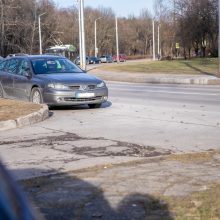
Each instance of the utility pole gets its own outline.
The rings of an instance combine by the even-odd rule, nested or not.
[[[86,54],[85,41],[85,37],[84,20],[84,0],[79,0],[79,33],[80,49],[80,65],[83,70],[86,70]]]
[[[174,55],[172,56],[177,56],[176,49],[176,35],[175,37],[176,33],[176,0],[173,0],[173,28],[174,26],[173,35],[173,42],[171,48],[171,53]],[[175,49],[175,53],[174,51]]]
[[[43,13],[39,15],[38,14],[38,19],[39,33],[39,53],[42,54],[42,46],[41,31],[41,16],[45,15],[47,13],[45,12]]]
[[[96,27],[96,23],[97,19],[95,19],[95,23],[94,25],[95,27],[94,28],[95,32],[94,30],[95,36],[95,54],[94,52],[96,58],[97,56],[97,36]]]
[[[78,0],[78,15],[79,29],[79,51],[80,65],[81,67],[82,61],[82,38],[81,23],[81,19],[80,4],[80,0]]]
[[[218,77],[220,77],[220,35],[219,37],[220,33],[220,0],[218,2],[218,7],[219,5],[218,10],[218,18],[219,16],[218,27],[219,31],[218,32],[218,62],[219,66],[218,71]]]
[[[153,27],[153,60],[155,60],[155,24],[154,20],[152,21]]]
[[[97,42],[97,28],[96,24],[97,20],[101,19],[103,17],[98,17],[100,18],[95,19],[94,31],[95,35],[95,54],[94,52],[95,56],[96,58],[98,53]]]
[[[115,17],[116,27],[116,48],[117,62],[118,64],[120,62],[119,57],[119,48],[118,35],[118,24],[117,17]]]
[[[160,24],[158,24],[158,57],[160,57]]]

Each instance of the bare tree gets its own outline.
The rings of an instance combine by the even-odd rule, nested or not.
[[[79,44],[78,15],[78,11],[76,7],[66,8],[57,8],[52,0],[0,0],[0,52],[2,56],[6,56],[7,54],[20,52],[27,53],[39,53],[38,21],[37,17],[45,11],[45,15],[41,17],[42,25],[42,45],[44,49],[57,44],[74,44],[77,48]],[[193,51],[198,55],[217,55],[218,43],[218,0],[155,0],[155,16],[156,24],[160,24],[161,41],[160,42],[163,56],[173,56],[176,52],[176,43],[178,42],[180,46],[180,53],[186,57],[190,57]],[[152,37],[152,16],[148,10],[144,9],[140,12],[140,16],[132,16],[118,18],[119,34],[119,45],[120,53],[125,53],[129,55],[150,55],[151,51]],[[94,54],[94,23],[97,18],[101,17],[97,23],[97,43],[99,50],[99,55],[116,53],[115,26],[115,12],[110,8],[101,8],[95,9],[89,7],[85,9],[85,15],[86,49],[89,55]]]

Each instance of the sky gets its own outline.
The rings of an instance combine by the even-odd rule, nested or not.
[[[86,6],[90,6],[94,8],[105,7],[109,7],[113,9],[117,16],[122,17],[122,16],[126,17],[129,15],[133,15],[138,16],[140,13],[142,9],[149,9],[149,11],[153,13],[153,8],[154,0],[84,0],[84,5]],[[53,0],[59,8],[60,7],[70,7],[76,4],[77,0]]]

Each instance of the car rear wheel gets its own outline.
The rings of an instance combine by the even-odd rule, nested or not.
[[[39,104],[43,102],[41,93],[39,89],[40,88],[33,88],[31,92],[30,101],[34,103]]]
[[[88,104],[89,108],[100,108],[101,107],[101,103],[96,103],[98,104]]]

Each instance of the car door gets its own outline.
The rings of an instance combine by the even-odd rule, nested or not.
[[[29,96],[31,85],[31,71],[30,64],[28,60],[24,58],[19,58],[19,61],[17,71],[15,75],[14,76],[14,91],[16,95],[17,98],[24,100],[29,100]]]
[[[2,72],[2,74],[1,83],[4,90],[6,96],[9,97],[16,97],[14,91],[14,75],[16,74],[18,63],[18,59],[14,58],[10,58],[12,59],[7,60],[4,68]]]

